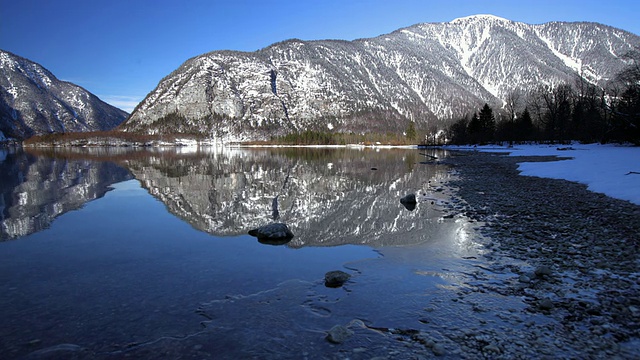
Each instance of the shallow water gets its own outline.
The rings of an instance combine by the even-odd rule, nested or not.
[[[481,261],[476,258],[473,226],[464,217],[445,217],[449,190],[442,186],[453,173],[445,166],[422,155],[422,150],[289,149],[165,150],[89,149],[46,153],[5,152],[0,158],[1,189],[0,298],[0,347],[7,358],[106,357],[206,357],[225,358],[336,357],[345,348],[325,341],[326,331],[335,325],[347,325],[356,332],[347,345],[353,357],[386,354],[398,343],[385,329],[418,330],[444,321],[462,326],[466,315],[437,304],[458,297],[463,281]],[[286,223],[296,236],[284,246],[265,245],[248,235],[247,230],[276,221]],[[324,273],[333,270],[344,270],[353,276],[341,289],[326,288],[323,283]],[[398,200],[410,192],[424,197],[410,212]],[[443,159],[446,152],[429,153]]]

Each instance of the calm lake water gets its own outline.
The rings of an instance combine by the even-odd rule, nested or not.
[[[427,325],[422,317],[425,307],[459,284],[455,275],[464,272],[475,252],[472,226],[465,218],[446,216],[447,191],[436,191],[453,174],[447,167],[422,155],[426,150],[390,149],[266,149],[184,150],[87,149],[68,151],[31,152],[0,150],[0,347],[3,358],[156,358],[303,358],[334,357],[342,348],[325,340],[326,331],[335,325],[347,325],[356,332],[348,346],[366,358],[389,351],[395,340],[375,330],[381,328],[419,329]],[[291,242],[281,246],[265,245],[247,234],[248,230],[277,221],[286,223],[295,235]],[[346,271],[353,276],[342,288],[325,288],[324,273],[333,270]],[[400,197],[412,192],[429,196],[410,212],[399,201]],[[448,154],[431,150],[428,154],[443,158]]]

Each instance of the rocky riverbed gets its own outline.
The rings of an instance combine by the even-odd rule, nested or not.
[[[462,214],[481,223],[482,246],[488,250],[484,255],[490,265],[486,273],[508,274],[503,281],[478,285],[479,291],[519,297],[528,305],[524,311],[529,315],[540,314],[550,319],[550,323],[543,325],[527,321],[517,335],[496,336],[510,341],[487,342],[474,354],[491,357],[514,358],[522,357],[553,358],[640,358],[640,264],[638,254],[640,243],[640,206],[588,191],[585,185],[562,180],[519,176],[516,163],[538,161],[558,161],[556,157],[509,157],[504,155],[472,152],[456,153],[447,161],[460,176],[448,184],[458,189],[457,198],[450,207],[451,213]],[[464,348],[462,353],[473,357],[475,338],[462,335],[457,342]]]

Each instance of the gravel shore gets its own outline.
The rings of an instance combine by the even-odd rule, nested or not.
[[[527,312],[549,317],[558,325],[537,330],[533,323],[522,337],[526,339],[537,338],[536,332],[545,331],[547,342],[541,343],[527,341],[538,358],[640,358],[640,259],[638,255],[640,243],[640,206],[586,190],[585,185],[567,181],[518,175],[517,162],[558,161],[556,157],[511,157],[499,154],[472,152],[456,152],[445,161],[458,173],[458,179],[448,184],[458,189],[458,200],[449,208],[453,213],[462,214],[482,224],[479,232],[485,237],[481,244],[487,251],[484,255],[491,265],[490,272],[513,272],[508,281],[486,285],[484,290],[522,298],[528,305]],[[499,350],[500,357],[511,358],[523,355],[515,347],[503,346]],[[595,163],[593,171],[599,171]]]

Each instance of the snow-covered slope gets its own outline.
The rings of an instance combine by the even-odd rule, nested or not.
[[[489,15],[479,15],[454,20],[448,23],[429,23],[416,25],[374,38],[351,41],[328,40],[318,41],[286,40],[253,53],[216,51],[190,59],[162,80],[134,111],[121,129],[149,133],[190,132],[232,140],[258,139],[298,130],[402,132],[412,120],[423,126],[430,122],[459,117],[476,110],[486,102],[494,106],[501,106],[507,94],[516,89],[527,90],[542,84],[572,83],[581,75],[593,83],[603,85],[625,66],[624,56],[629,50],[640,47],[640,37],[625,31],[594,23],[552,23],[533,25],[515,22]]]
[[[59,80],[50,72],[38,64],[8,52],[0,50],[0,132],[9,137],[23,139],[38,134],[86,131],[109,130],[120,124],[125,120],[127,113],[104,102],[84,89],[71,83]]]

